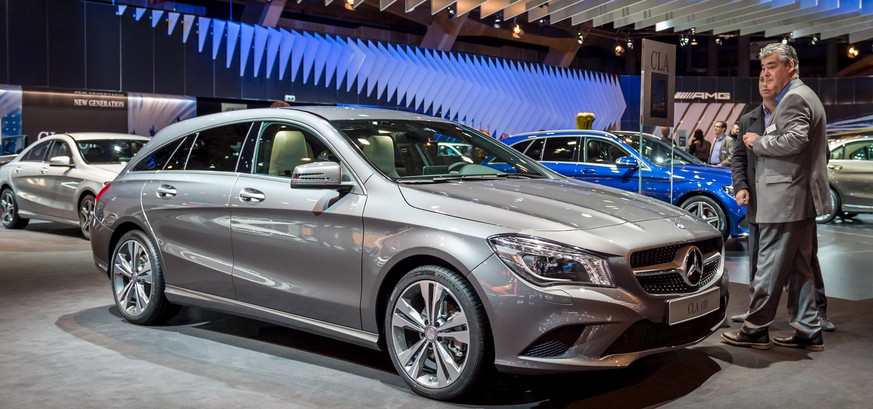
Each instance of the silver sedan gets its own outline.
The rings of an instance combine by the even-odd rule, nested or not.
[[[422,115],[387,110],[328,107],[299,107],[243,110],[190,119],[164,128],[97,198],[91,244],[97,268],[109,278],[118,312],[132,323],[149,325],[163,322],[183,305],[212,309],[285,325],[387,352],[398,373],[416,393],[435,399],[456,399],[477,390],[494,368],[509,373],[543,373],[624,367],[641,357],[697,343],[721,326],[728,300],[728,275],[724,268],[724,242],[718,229],[678,208],[637,194],[565,178],[493,138],[461,124]]]
[[[94,199],[103,186],[114,178],[126,164],[151,139],[134,135],[110,133],[69,133],[53,135],[42,139],[31,145],[11,161],[0,168],[0,218],[4,227],[14,229],[26,227],[30,219],[41,219],[76,225],[80,227],[83,236],[89,239]]]

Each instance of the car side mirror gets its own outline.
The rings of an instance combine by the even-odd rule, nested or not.
[[[639,162],[635,157],[631,156],[624,156],[616,159],[615,163],[617,167],[622,168],[635,168],[639,167]]]
[[[51,157],[49,163],[50,166],[73,167],[69,156],[54,156],[56,157]]]
[[[339,163],[328,161],[301,164],[294,168],[292,172],[290,184],[291,188],[304,189],[332,189],[347,192],[353,189],[354,184],[350,182],[343,182],[343,173],[341,165]]]

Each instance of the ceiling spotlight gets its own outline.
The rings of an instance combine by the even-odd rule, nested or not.
[[[625,48],[620,44],[616,44],[614,50],[614,52],[615,56],[619,57],[623,55],[625,51]]]
[[[514,27],[512,29],[512,37],[516,39],[520,39],[524,35],[524,31],[521,29],[520,25],[516,23]]]
[[[859,53],[859,51],[854,45],[850,45],[848,49],[847,54],[849,58],[854,58],[858,57]]]
[[[813,35],[810,40],[810,44],[812,45],[816,45],[818,41],[819,40],[817,35]]]
[[[353,11],[355,10],[354,6],[355,0],[346,0],[344,5],[345,9]]]
[[[682,47],[684,47],[688,45],[689,44],[689,40],[688,37],[683,34],[684,35],[680,35],[679,44]]]
[[[694,46],[698,45],[698,40],[697,42],[696,36],[692,36],[690,41],[690,45]]]
[[[626,47],[628,50],[632,50],[634,48],[634,44],[631,38],[629,36],[626,41]]]
[[[781,39],[781,44],[785,45],[788,44],[789,41],[787,36],[783,36],[782,41]]]
[[[578,44],[582,45],[584,41],[584,37],[582,33],[581,32],[577,34],[577,40]]]
[[[723,45],[723,39],[721,37],[717,37],[715,40],[715,44],[720,46]]]
[[[495,28],[501,28],[502,18],[502,13],[497,13],[499,14],[496,14],[493,26]]]
[[[447,11],[450,16],[454,16],[455,15],[455,11],[454,8],[448,6]]]

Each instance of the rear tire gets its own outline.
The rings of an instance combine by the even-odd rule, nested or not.
[[[444,267],[429,265],[415,268],[402,278],[392,292],[385,315],[384,330],[388,352],[396,370],[413,391],[428,398],[439,400],[455,400],[468,395],[489,378],[494,358],[490,348],[490,327],[482,304],[473,288],[461,275]]]
[[[679,206],[683,209],[698,217],[718,230],[724,239],[729,238],[731,230],[726,213],[716,201],[706,196],[700,195],[689,197]]]
[[[816,223],[821,224],[826,224],[832,221],[835,217],[841,213],[840,209],[841,203],[839,196],[836,191],[832,188],[829,189],[832,207],[832,211],[830,213],[816,217]]]
[[[90,240],[90,229],[93,218],[93,214],[95,202],[95,196],[89,193],[82,196],[78,206],[79,225],[82,235],[86,240]]]
[[[166,299],[164,291],[165,287],[161,266],[156,249],[150,238],[140,230],[132,230],[123,235],[116,246],[112,254],[110,269],[110,276],[114,299],[117,307],[126,320],[132,323],[142,325],[150,325],[163,323],[179,310]]]
[[[15,194],[9,187],[0,191],[0,220],[4,226],[9,229],[21,229],[27,226],[30,220],[20,216]]]

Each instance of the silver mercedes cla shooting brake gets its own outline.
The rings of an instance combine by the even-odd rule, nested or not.
[[[643,356],[691,345],[709,336],[723,321],[729,294],[722,235],[709,224],[676,207],[639,195],[562,177],[498,141],[458,123],[421,115],[388,110],[327,107],[246,109],[180,121],[162,130],[97,197],[91,242],[97,268],[108,275],[117,308],[132,323],[148,325],[164,321],[183,304],[255,318],[386,351],[399,374],[417,394],[448,401],[464,396],[488,379],[492,369],[513,373],[548,373],[624,367]]]

